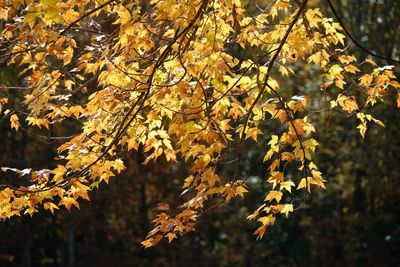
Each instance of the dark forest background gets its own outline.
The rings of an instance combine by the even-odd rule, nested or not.
[[[70,267],[97,266],[314,266],[400,266],[400,114],[393,100],[377,106],[372,111],[373,116],[385,122],[386,127],[371,126],[363,140],[360,136],[355,121],[339,113],[318,113],[313,116],[320,126],[315,137],[321,145],[318,151],[317,160],[328,182],[327,189],[312,194],[303,207],[290,215],[287,220],[279,220],[271,227],[262,240],[257,241],[252,234],[256,227],[245,219],[264,198],[266,165],[262,163],[262,147],[248,145],[247,158],[242,163],[243,174],[250,176],[249,181],[250,192],[244,200],[237,199],[201,218],[196,230],[169,244],[164,240],[156,248],[144,249],[139,244],[150,229],[157,202],[179,203],[181,179],[187,171],[182,163],[171,164],[161,161],[154,165],[142,165],[143,153],[127,155],[128,168],[124,175],[111,179],[109,185],[103,184],[91,194],[91,202],[80,202],[81,210],[58,211],[54,217],[47,211],[42,211],[31,217],[14,218],[0,223],[0,266],[19,266],[23,267],[42,266],[66,266]],[[400,1],[386,0],[332,0],[348,29],[361,44],[381,55],[400,58]],[[25,130],[17,134],[9,129],[8,121],[0,122],[0,165],[21,168],[28,166],[51,168],[56,165],[55,160],[57,141],[49,142],[38,137],[30,130]],[[305,63],[296,67],[296,77],[289,81],[285,81],[288,95],[299,94],[311,94],[317,99],[321,96],[319,82],[310,67]],[[18,69],[11,70],[3,64],[0,68],[0,86],[15,86],[18,80]],[[77,125],[72,124],[68,127],[51,129],[59,135],[68,135],[77,131]],[[320,7],[329,17],[333,17],[325,1],[311,1]],[[355,47],[350,48],[361,60],[368,56]],[[15,90],[10,101],[17,101],[19,92]],[[232,51],[232,53],[246,53],[246,51]]]

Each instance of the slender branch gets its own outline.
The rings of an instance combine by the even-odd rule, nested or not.
[[[100,5],[96,8],[95,8],[77,19],[70,24],[64,29],[60,32],[60,35],[64,35],[68,31],[75,25],[85,18],[89,16],[99,10],[105,7],[115,1],[116,0],[110,0]]]
[[[339,16],[331,1],[332,0],[326,0],[332,12],[336,18],[338,22],[343,29],[347,35],[352,41],[355,45],[368,54],[374,57],[385,60],[391,62],[395,63],[400,64],[400,60],[398,60],[388,57],[377,54],[371,51],[367,48],[363,46],[360,42],[355,39],[344,24],[342,20]]]
[[[299,9],[295,15],[285,34],[282,39],[275,53],[271,59],[267,67],[267,71],[265,75],[264,81],[260,91],[253,102],[248,111],[239,142],[237,150],[237,156],[238,160],[236,165],[235,178],[236,178],[239,167],[241,150],[241,146],[245,138],[246,127],[247,127],[253,109],[262,96],[264,92],[268,86],[268,82],[271,72],[271,70],[281,51],[286,43],[286,41],[295,25],[307,6],[308,0],[304,0]]]

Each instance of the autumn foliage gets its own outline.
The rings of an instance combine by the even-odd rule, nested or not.
[[[370,124],[385,125],[368,113],[369,108],[397,94],[400,87],[392,65],[378,66],[372,57],[361,61],[348,53],[346,33],[339,23],[327,17],[309,1],[257,1],[257,5],[238,0],[142,1],[0,0],[0,22],[3,27],[0,46],[2,60],[11,66],[18,66],[25,83],[19,101],[9,102],[10,87],[1,91],[1,117],[16,131],[39,131],[46,140],[64,140],[58,148],[58,166],[52,169],[16,169],[11,166],[2,168],[2,176],[13,175],[26,178],[20,183],[2,183],[0,194],[0,219],[36,213],[41,207],[53,213],[62,206],[79,208],[79,199],[89,199],[88,192],[125,169],[126,157],[141,150],[146,156],[142,164],[157,164],[159,160],[184,162],[191,172],[185,177],[181,177],[183,203],[159,203],[159,213],[154,220],[154,228],[142,243],[146,248],[155,245],[164,237],[170,241],[187,232],[194,230],[198,218],[213,208],[236,197],[246,197],[248,177],[241,175],[240,166],[249,143],[258,143],[262,147],[266,169],[265,181],[270,184],[263,202],[247,219],[258,221],[259,226],[255,231],[257,238],[262,238],[268,227],[280,217],[286,217],[303,203],[308,195],[318,188],[325,188],[325,180],[314,158],[319,142],[312,137],[319,126],[312,118],[322,112],[338,111],[357,120],[357,127],[363,138]],[[298,88],[298,95],[285,95],[286,81],[295,77],[298,63],[308,64],[310,72],[319,77],[319,88]],[[67,137],[54,135],[54,128],[68,127],[77,124],[75,134]],[[221,165],[229,165],[233,170],[231,175],[221,172]],[[266,129],[266,125],[276,125],[274,132]]]

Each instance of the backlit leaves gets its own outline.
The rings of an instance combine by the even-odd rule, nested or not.
[[[321,73],[321,89],[330,104],[329,108],[357,118],[360,134],[364,137],[369,121],[383,126],[382,122],[366,113],[367,108],[381,102],[395,90],[400,89],[393,66],[380,67],[371,59],[360,62],[344,48],[345,36],[339,24],[301,1],[269,1],[264,12],[252,13],[250,4],[238,0],[150,1],[145,5],[139,1],[56,1],[52,0],[26,1],[16,0],[11,4],[5,1],[0,2],[0,20],[11,24],[3,30],[9,54],[8,63],[19,65],[28,88],[15,106],[10,106],[5,95],[0,102],[3,116],[8,119],[12,129],[18,131],[25,125],[44,131],[74,123],[79,128],[58,147],[58,166],[51,170],[27,171],[9,168],[3,171],[26,177],[28,183],[16,188],[5,186],[0,189],[0,219],[36,213],[41,207],[53,213],[62,206],[69,210],[74,207],[79,208],[79,199],[89,200],[89,192],[125,170],[125,158],[137,152],[146,156],[140,164],[156,164],[161,160],[185,163],[189,173],[181,178],[184,202],[177,205],[159,204],[153,228],[142,243],[144,247],[154,246],[164,238],[169,242],[194,229],[197,219],[206,211],[237,197],[244,198],[251,189],[240,166],[248,145],[257,143],[263,151],[266,191],[264,201],[247,219],[257,221],[259,226],[254,233],[261,239],[278,217],[288,217],[301,202],[292,198],[300,190],[306,195],[318,188],[325,188],[325,180],[314,159],[319,144],[312,136],[320,127],[313,118],[313,105],[323,102],[320,97],[312,98],[308,88],[297,87],[298,95],[288,96],[285,80],[295,77],[298,64],[308,64],[314,73]],[[228,176],[220,167],[223,163],[236,170]],[[247,52],[239,57],[233,47],[240,47]],[[398,107],[400,96],[396,90]]]

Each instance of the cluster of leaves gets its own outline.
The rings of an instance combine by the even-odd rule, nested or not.
[[[164,237],[171,241],[179,235],[193,230],[198,217],[210,208],[247,192],[246,177],[240,177],[240,165],[247,142],[258,142],[266,145],[264,160],[269,165],[266,181],[272,184],[262,205],[248,217],[261,223],[255,234],[260,238],[281,213],[288,216],[311,190],[312,185],[324,188],[324,180],[313,157],[318,143],[311,135],[317,130],[308,114],[314,100],[310,95],[291,96],[287,100],[281,93],[280,81],[295,76],[294,65],[305,62],[318,68],[322,80],[319,89],[328,95],[330,104],[327,110],[337,109],[358,119],[360,135],[364,136],[369,122],[384,124],[367,113],[368,108],[385,99],[392,89],[400,88],[391,66],[379,67],[371,58],[360,62],[347,52],[344,33],[340,24],[324,16],[319,9],[308,7],[308,1],[260,1],[252,5],[237,0],[153,1],[57,1],[53,0],[21,1],[0,1],[0,18],[5,26],[2,33],[1,48],[8,63],[19,65],[27,86],[20,106],[9,106],[6,89],[2,95],[2,116],[9,119],[12,129],[21,130],[23,120],[33,127],[50,130],[53,125],[66,125],[70,121],[78,122],[81,130],[58,148],[60,164],[52,170],[15,171],[30,177],[27,185],[15,186],[4,184],[0,192],[0,218],[36,213],[40,205],[52,212],[62,205],[69,209],[73,206],[79,207],[78,198],[89,199],[88,192],[125,169],[124,152],[143,150],[146,154],[145,164],[163,157],[168,161],[183,160],[190,168],[190,174],[183,178],[183,194],[188,200],[172,211],[164,202],[159,205],[160,214],[154,220],[155,226],[142,244],[146,247],[154,246]],[[224,176],[219,172],[221,164],[233,164],[235,171],[231,176]],[[276,120],[281,124],[273,133],[265,131],[265,126]],[[234,56],[234,47],[250,51],[245,58]],[[305,192],[302,198],[291,197],[292,187]],[[291,179],[285,171],[289,165],[299,170]]]

